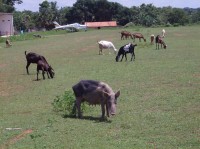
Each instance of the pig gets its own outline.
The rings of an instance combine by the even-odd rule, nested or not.
[[[72,88],[74,92],[76,98],[74,106],[73,113],[77,114],[76,113],[76,107],[78,110],[78,117],[81,118],[82,118],[81,107],[81,103],[85,101],[89,103],[91,105],[97,105],[95,104],[101,105],[102,116],[101,117],[103,120],[105,117],[105,108],[106,106],[106,111],[107,117],[110,117],[110,115],[115,115],[116,113],[116,109],[117,99],[120,95],[120,90],[119,90],[115,93],[109,85],[103,82],[94,80],[81,80],[81,81],[74,85]]]

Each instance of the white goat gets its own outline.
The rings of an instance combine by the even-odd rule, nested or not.
[[[162,38],[166,37],[165,36],[165,32],[166,34],[165,29],[163,29],[162,32]]]
[[[102,50],[105,49],[110,49],[108,50],[113,49],[116,55],[117,52],[117,49],[115,47],[112,42],[103,40],[102,40],[98,42],[99,46],[99,55],[102,54]],[[110,53],[110,52],[109,51],[109,53]]]
[[[151,42],[151,44],[154,44],[154,40],[155,38],[154,34],[151,34],[150,38]]]

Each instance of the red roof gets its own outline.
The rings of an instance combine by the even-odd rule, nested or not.
[[[85,25],[88,27],[113,27],[117,26],[117,25],[116,21],[107,21],[103,22],[85,22]]]

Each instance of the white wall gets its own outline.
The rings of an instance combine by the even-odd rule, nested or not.
[[[13,21],[13,15],[9,13],[0,13],[0,36],[7,35],[12,35],[14,34]]]

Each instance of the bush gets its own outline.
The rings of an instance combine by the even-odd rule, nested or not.
[[[173,26],[175,27],[177,27],[181,24],[177,23],[174,23]]]
[[[134,27],[136,25],[132,22],[130,22],[125,25],[123,26],[126,27]]]
[[[56,112],[60,112],[64,114],[64,115],[75,116],[76,112],[75,114],[75,111],[73,111],[74,104],[75,102],[75,98],[74,93],[70,90],[66,91],[65,91],[63,95],[59,96],[56,96],[56,97],[53,102],[52,104],[53,106],[54,111]],[[81,105],[82,112],[86,110],[86,105],[84,104]]]
[[[164,26],[167,27],[171,27],[172,26],[169,22]]]

